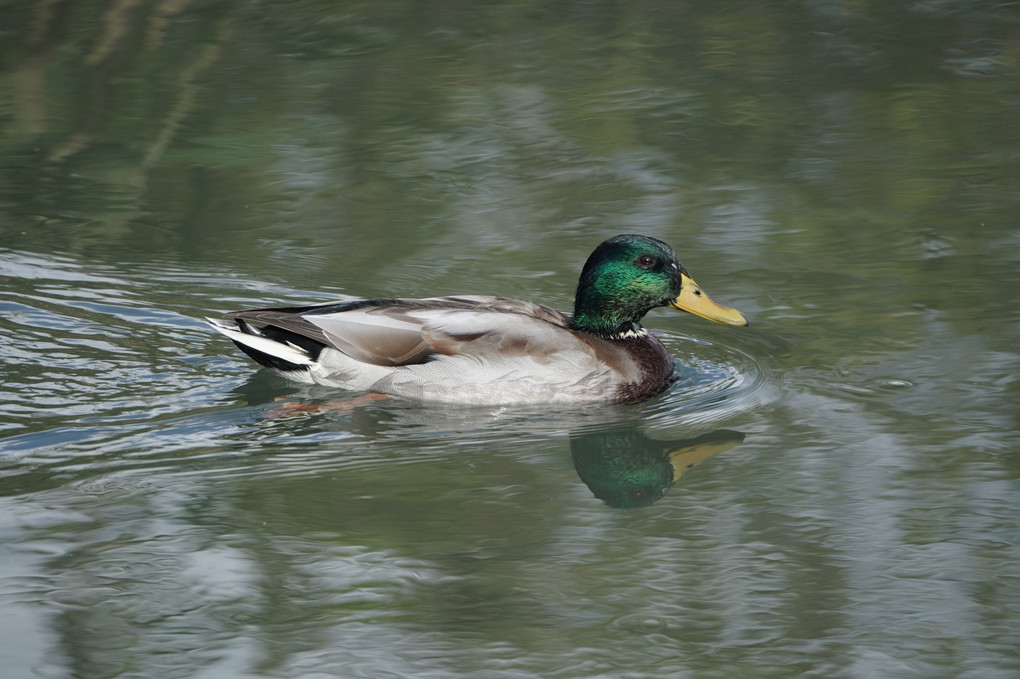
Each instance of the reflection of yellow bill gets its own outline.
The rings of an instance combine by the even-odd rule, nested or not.
[[[669,303],[670,307],[678,309],[718,323],[734,326],[745,326],[749,325],[745,316],[736,309],[717,302],[705,293],[701,289],[690,277],[681,274],[682,286],[680,294]]]
[[[674,483],[678,480],[689,470],[706,459],[723,452],[730,450],[740,444],[743,439],[742,437],[726,440],[712,441],[681,448],[669,453],[670,462],[674,469]]]

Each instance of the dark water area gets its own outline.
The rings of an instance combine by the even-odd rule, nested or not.
[[[1010,679],[1020,676],[1020,314],[1014,305],[1020,274],[1020,7],[1000,2],[843,3],[437,3],[37,1],[0,3],[0,611],[0,650],[4,677],[764,677]],[[496,293],[570,310],[581,264],[600,240],[628,231],[669,241],[701,286],[749,315],[750,328],[727,328],[667,309],[644,320],[675,356],[678,380],[665,394],[633,405],[459,407],[379,399],[290,383],[257,367],[200,320],[234,309],[366,297]],[[331,407],[295,415],[293,403]]]

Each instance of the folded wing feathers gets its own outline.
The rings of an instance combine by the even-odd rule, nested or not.
[[[421,362],[432,352],[432,348],[424,341],[422,334],[422,321],[401,310],[399,314],[388,315],[385,309],[369,307],[330,315],[308,316],[306,320],[318,328],[328,345],[338,349],[355,359],[375,365],[390,366]]]
[[[437,353],[456,355],[471,345],[470,352],[523,354],[537,350],[539,355],[556,350],[568,321],[562,314],[548,307],[520,300],[482,296],[460,296],[419,300],[401,299],[366,301],[340,306],[336,313],[300,313],[316,307],[301,307],[247,310],[229,313],[226,320],[206,319],[214,328],[234,341],[297,365],[310,365],[314,363],[310,353],[296,344],[267,337],[248,321],[277,327],[337,349],[359,361],[382,366],[391,366],[421,363]]]
[[[245,322],[252,321],[266,325],[271,325],[311,339],[324,344],[328,345],[329,341],[322,329],[311,323],[303,316],[288,309],[262,309],[233,312],[227,315],[228,319],[232,318],[252,331],[252,327]]]

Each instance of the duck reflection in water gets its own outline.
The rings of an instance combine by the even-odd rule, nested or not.
[[[676,440],[659,440],[648,437],[635,426],[605,431],[590,431],[571,435],[570,444],[573,462],[579,477],[597,497],[613,508],[633,508],[650,506],[662,498],[669,488],[689,470],[707,458],[736,447],[744,440],[744,433],[727,430],[719,430],[690,439]]]

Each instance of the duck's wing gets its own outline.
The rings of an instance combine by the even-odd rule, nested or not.
[[[527,358],[538,363],[548,362],[555,353],[574,352],[593,355],[591,348],[570,330],[566,319],[560,314],[552,318],[540,312],[536,314],[483,307],[475,310],[464,309],[453,312],[422,311],[415,315],[425,321],[422,327],[422,337],[433,353],[448,356],[471,356],[483,361],[489,358]],[[537,311],[529,308],[520,311]]]
[[[460,296],[419,299],[372,300],[301,307],[259,309],[234,312],[227,315],[240,323],[253,323],[265,325],[260,334],[273,337],[276,327],[285,333],[276,339],[300,346],[302,338],[336,349],[359,361],[380,366],[394,366],[422,363],[437,355],[504,355],[541,354],[564,348],[564,344],[574,340],[574,334],[568,330],[569,319],[563,314],[545,306],[508,298],[479,296]]]

